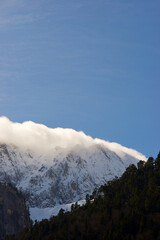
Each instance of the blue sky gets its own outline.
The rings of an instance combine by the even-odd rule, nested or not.
[[[10,120],[20,122],[31,120],[38,123],[42,123],[52,128],[59,127],[70,128],[83,131],[90,136],[116,142],[139,151],[148,156],[156,156],[160,150],[160,40],[160,0],[136,0],[132,1],[116,0],[91,0],[71,0],[65,1],[45,0],[0,0],[0,115],[7,116]]]

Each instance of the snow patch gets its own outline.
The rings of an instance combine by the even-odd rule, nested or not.
[[[71,205],[76,203],[74,201],[73,203],[57,205],[55,207],[51,208],[40,208],[34,207],[36,208],[30,208],[30,217],[34,223],[35,220],[40,221],[43,219],[49,219],[53,216],[59,215],[58,214],[60,209],[64,209],[66,211],[71,211]],[[80,206],[84,205],[86,202],[85,200],[81,200],[77,202]]]

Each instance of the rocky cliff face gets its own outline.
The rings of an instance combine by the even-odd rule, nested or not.
[[[102,143],[95,143],[89,147],[76,147],[67,152],[62,148],[55,148],[51,154],[46,153],[42,154],[28,150],[25,151],[15,146],[2,144],[0,146],[0,182],[10,182],[25,194],[29,207],[38,207],[42,208],[47,207],[52,207],[58,204],[70,203],[80,199],[84,199],[87,193],[92,193],[95,187],[97,187],[112,179],[116,176],[120,176],[131,163],[136,164],[140,159],[144,159],[144,156],[140,155],[136,156],[127,152],[126,148],[121,147],[117,152],[110,149]]]
[[[29,213],[27,209],[23,198],[13,187],[4,185],[0,183],[0,240],[6,235],[15,234],[19,232],[21,230],[26,227],[29,227],[30,224]]]

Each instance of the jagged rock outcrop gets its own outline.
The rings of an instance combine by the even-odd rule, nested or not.
[[[26,207],[25,202],[23,198],[19,192],[14,188],[13,187],[8,185],[9,186],[0,183],[0,240],[6,235],[16,234],[17,233],[24,228],[30,226],[30,221],[28,209]]]

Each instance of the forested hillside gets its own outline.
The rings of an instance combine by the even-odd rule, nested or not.
[[[17,191],[17,189],[10,185],[5,185],[0,183],[0,240],[7,234],[15,234],[17,233],[24,228],[30,226],[29,212],[27,208],[26,207],[24,199],[20,192]]]
[[[44,220],[39,223],[36,222],[29,230],[25,229],[18,236],[6,237],[5,240],[84,240],[104,240],[102,239],[111,240],[156,240],[160,239],[160,152],[156,159],[149,158],[147,162],[139,161],[137,168],[133,165],[129,166],[121,178],[114,180],[95,190],[91,196],[86,196],[87,205],[80,207],[76,204],[72,206],[72,211],[65,213],[62,209],[57,216],[53,217],[49,220]]]

